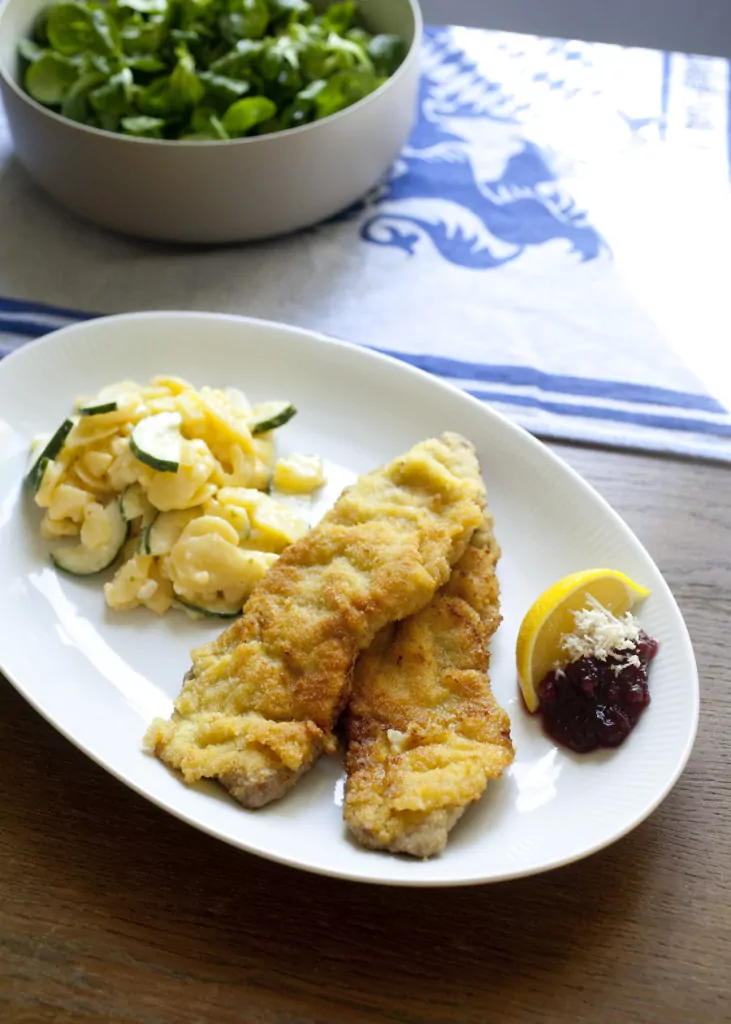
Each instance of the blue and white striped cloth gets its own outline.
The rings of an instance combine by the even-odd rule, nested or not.
[[[215,250],[177,249],[113,237],[69,217],[40,195],[12,159],[10,143],[0,117],[0,355],[49,331],[91,315],[151,308],[209,309],[282,320],[379,349],[450,381],[494,406],[538,435],[731,461],[731,415],[711,390],[722,378],[730,318],[723,288],[712,289],[717,238],[731,221],[729,193],[729,67],[726,61],[474,30],[433,28],[425,35],[419,115],[412,137],[388,179],[366,201],[327,224],[285,240]],[[685,217],[687,209],[714,210],[714,217]]]

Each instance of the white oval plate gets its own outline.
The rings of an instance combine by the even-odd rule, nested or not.
[[[531,874],[576,860],[611,843],[645,818],[669,792],[689,757],[697,725],[698,687],[694,655],[681,614],[657,567],[626,525],[586,483],[537,441],[477,401],[406,365],[349,345],[276,324],[194,313],[145,313],[86,322],[27,346],[0,364],[0,666],[27,700],[80,749],[149,800],[211,835],[273,860],[329,875],[385,884],[436,886],[494,881]],[[105,609],[101,578],[83,581],[60,575],[52,566],[38,529],[40,513],[20,484],[32,435],[56,429],[77,397],[123,377],[144,380],[157,373],[172,373],[202,384],[239,386],[255,400],[289,398],[301,414],[281,434],[280,449],[320,452],[327,461],[331,482],[319,513],[356,474],[382,464],[420,440],[448,429],[462,432],[477,445],[503,555],[500,565],[504,621],[493,643],[492,680],[497,699],[510,711],[516,752],[515,765],[457,825],[444,855],[426,862],[365,851],[349,839],[341,818],[343,783],[339,758],[323,758],[287,798],[260,811],[245,811],[213,782],[190,787],[142,749],[141,738],[154,715],[167,715],[189,663],[189,650],[215,636],[221,625],[190,622],[178,612],[159,619],[147,611],[113,614]],[[522,616],[541,590],[570,571],[597,566],[617,567],[653,591],[639,614],[643,627],[662,641],[651,675],[652,704],[621,749],[581,757],[556,747],[518,701],[513,648]]]

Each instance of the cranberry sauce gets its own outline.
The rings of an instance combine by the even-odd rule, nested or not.
[[[538,695],[545,728],[552,738],[579,753],[589,752],[597,747],[616,747],[627,737],[650,701],[648,685],[648,668],[658,649],[658,642],[641,631],[633,648],[617,652],[604,661],[590,656],[582,657],[561,669],[550,672],[538,686]]]

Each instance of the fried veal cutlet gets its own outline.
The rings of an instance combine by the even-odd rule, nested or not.
[[[509,717],[494,699],[489,682],[489,641],[500,623],[499,588],[494,569],[500,552],[492,534],[492,525],[487,517],[447,582],[427,607],[404,622],[384,628],[357,663],[347,718],[347,778],[344,817],[352,833],[367,847],[427,857],[443,851],[450,830],[469,805],[481,797],[489,780],[498,778],[513,759]]]
[[[193,652],[193,663],[169,721],[155,720],[145,740],[162,760],[181,771],[188,782],[215,777],[246,807],[258,807],[282,796],[315,761],[324,748],[334,747],[332,729],[349,696],[354,660],[384,626],[423,609],[449,577],[451,567],[464,553],[482,519],[485,496],[474,448],[460,435],[448,434],[417,445],[389,465],[358,479],[307,537],[288,548],[254,590],[241,617],[214,642]]]

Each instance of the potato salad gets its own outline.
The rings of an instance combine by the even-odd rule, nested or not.
[[[235,388],[196,387],[177,377],[157,376],[144,386],[126,380],[102,389],[96,396],[77,400],[74,412],[53,435],[37,438],[32,447],[27,479],[37,505],[46,511],[41,524],[42,537],[55,543],[50,554],[58,569],[77,576],[94,576],[119,563],[115,576],[103,586],[108,607],[122,612],[143,606],[161,615],[175,605],[193,616],[236,617],[253,588],[288,545],[303,537],[310,526],[280,499],[283,495],[312,495],[326,482],[319,456],[294,453],[277,461],[273,434],[297,413],[289,402],[273,401],[252,407],[245,395]]]

